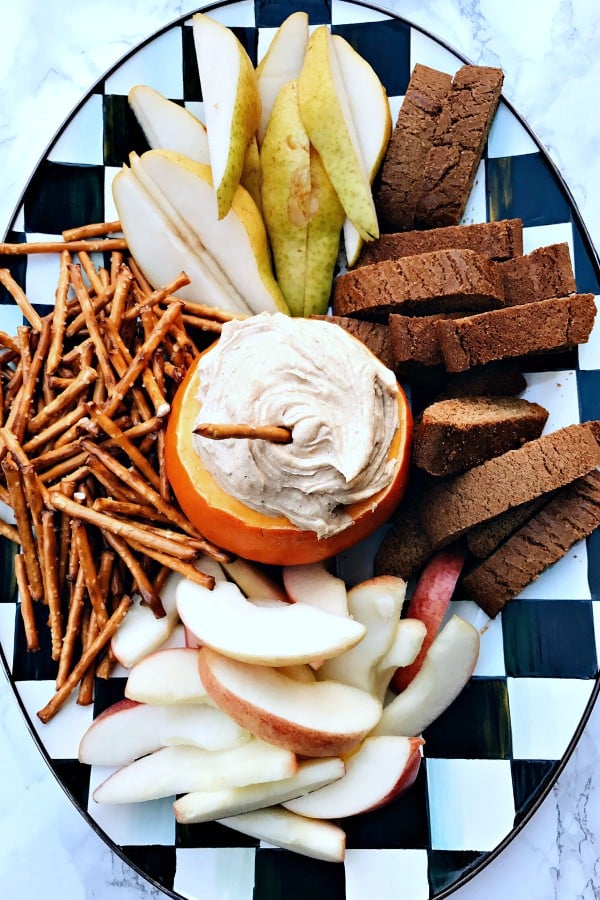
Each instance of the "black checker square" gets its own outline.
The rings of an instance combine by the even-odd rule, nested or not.
[[[588,570],[588,580],[590,589],[590,593],[593,601],[600,601],[600,530],[597,529],[587,540]],[[598,662],[600,666],[600,660]]]
[[[27,266],[27,260],[26,256],[7,256],[2,259],[2,268],[8,269],[12,277],[19,285],[24,290]],[[14,299],[3,285],[0,284],[0,305],[14,305]],[[21,232],[17,232],[9,230],[6,236],[6,242],[15,243],[21,243],[25,241],[25,235]],[[2,316],[2,312],[0,308],[0,319]],[[6,329],[2,326],[4,331]]]
[[[461,877],[468,873],[470,869],[481,863],[488,854],[469,850],[432,850],[428,851],[428,878],[431,888],[435,895],[456,882]]]
[[[514,600],[503,609],[503,634],[505,665],[508,676],[535,677],[594,678],[597,670],[592,601],[571,599],[555,600]]]
[[[345,874],[343,865],[300,856],[294,853],[281,849],[259,848],[256,853],[255,862],[255,879],[253,900],[345,900]]]
[[[87,806],[89,793],[91,766],[84,764],[80,764],[78,760],[70,759],[51,759],[51,767],[60,781],[81,808],[85,809]]]
[[[395,18],[381,21],[334,25],[331,30],[345,38],[354,48],[361,55],[372,65],[384,86],[389,97],[404,95],[410,79],[411,70],[410,63],[410,25]]]
[[[257,28],[277,28],[292,12],[291,5],[285,0],[255,0],[254,6],[255,10],[255,21]],[[310,25],[330,24],[332,19],[332,5],[331,0],[305,0],[297,8],[308,13]]]
[[[582,226],[576,221],[572,221],[574,268],[576,283],[578,292],[587,292],[600,295],[600,279],[598,275],[598,260],[595,256],[589,238],[585,236]]]
[[[193,35],[193,29],[191,25],[183,25],[182,30],[183,85],[184,101],[202,101],[202,95],[196,54]]]
[[[423,733],[425,756],[429,758],[460,759],[510,759],[512,748],[509,703],[507,686],[505,678],[476,677],[471,679],[464,689],[454,701]]]
[[[176,822],[175,829],[175,843],[178,848],[211,848],[234,847],[255,847],[259,846],[259,840],[227,827],[215,821],[191,824],[181,824]]]
[[[14,604],[17,600],[17,589],[14,568],[14,559],[19,549],[13,542],[0,536],[0,602],[5,602]]]
[[[600,370],[579,370],[576,375],[577,383],[580,417],[580,421],[591,421],[600,420]]]
[[[515,825],[520,822],[536,804],[545,787],[549,782],[558,765],[558,761],[540,760],[512,760],[511,765],[515,811]]]
[[[134,845],[130,846],[123,846],[122,849],[131,863],[139,870],[165,889],[172,890],[174,884],[176,868],[176,850],[174,846],[162,845],[151,845],[145,846]],[[145,890],[140,884],[140,889],[146,894]]]
[[[388,804],[378,809],[340,820],[338,824],[346,831],[347,837],[346,845],[348,849],[422,849],[431,846],[428,810],[426,760],[422,760],[419,772],[415,781],[411,787]]]
[[[48,607],[38,602],[33,604],[33,614],[39,638],[40,649],[34,653],[27,650],[24,626],[19,604],[16,608],[16,618],[15,623],[13,677],[17,681],[55,680],[58,672],[58,662],[52,659],[52,653],[50,629],[48,625]]]
[[[106,679],[96,677],[94,684],[94,718],[95,718],[115,703],[124,699],[125,684],[127,680],[126,677],[113,677]]]
[[[26,232],[56,235],[67,229],[77,227],[84,223],[104,221],[104,166],[82,165],[53,162],[47,159],[41,162],[30,182],[24,198],[24,215]]]
[[[103,97],[104,145],[104,161],[106,166],[119,167],[124,163],[128,162],[130,152],[134,151],[140,154],[149,149],[149,145],[139,124],[129,105],[127,97],[119,94],[110,94]]]
[[[539,152],[508,157],[486,158],[486,179],[488,187],[488,217],[490,221],[514,218],[521,218],[525,227],[569,222],[571,218],[569,203],[565,192],[550,165]]]

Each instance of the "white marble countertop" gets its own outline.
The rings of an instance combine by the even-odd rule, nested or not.
[[[439,36],[476,63],[502,66],[505,72],[504,92],[537,134],[566,179],[596,247],[600,247],[600,119],[597,108],[600,85],[600,18],[594,0],[391,0],[377,5],[396,11]],[[200,5],[192,0],[81,0],[76,4],[62,0],[20,0],[19,4],[2,0],[2,53],[0,57],[0,232],[5,230],[21,192],[46,145],[74,105],[103,72],[133,46],[159,28]],[[0,880],[2,896],[10,900],[45,896],[67,900],[121,900],[164,896],[142,880],[103,844],[71,805],[36,750],[4,677],[0,674]],[[506,900],[591,900],[600,896],[600,710],[597,704],[576,749],[543,805],[505,851],[471,882],[455,892],[456,900]]]

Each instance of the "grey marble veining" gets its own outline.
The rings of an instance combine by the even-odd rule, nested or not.
[[[422,25],[476,62],[502,66],[506,74],[504,92],[537,133],[567,181],[596,247],[600,247],[600,119],[597,108],[600,85],[600,21],[596,0],[430,0],[397,0],[377,5],[395,10]],[[3,232],[32,169],[67,114],[100,75],[141,39],[199,5],[191,0],[172,2],[165,0],[80,0],[76,5],[63,0],[0,0],[0,173],[0,225]],[[67,900],[133,900],[140,897],[158,898],[163,895],[144,882],[103,844],[70,804],[37,752],[4,677],[0,677],[0,894],[8,900],[45,896]],[[600,895],[600,711],[597,706],[573,755],[542,806],[505,851],[471,882],[452,895],[458,900],[596,900]]]

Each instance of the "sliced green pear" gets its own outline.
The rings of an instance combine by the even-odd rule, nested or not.
[[[379,231],[368,171],[364,160],[356,127],[352,114],[349,99],[328,27],[323,24],[314,31],[309,40],[302,69],[298,81],[298,93],[301,116],[311,142],[321,157],[324,166],[346,213],[364,240],[372,240],[379,236]]]
[[[311,216],[308,226],[303,316],[307,317],[326,314],[329,304],[333,279],[339,249],[341,229],[345,218],[344,209],[328,175],[318,152],[311,146],[310,157],[311,201]]]
[[[247,148],[259,125],[261,106],[257,76],[249,56],[233,31],[201,12],[192,17],[193,34],[205,112],[211,166],[217,201],[218,217],[223,218],[230,208],[241,177]]]
[[[270,806],[305,795],[309,792],[320,788],[342,777],[345,773],[345,766],[342,760],[336,757],[302,761],[295,775],[279,781],[209,792],[194,792],[183,796],[174,803],[175,818],[181,824],[189,824],[210,821],[216,818],[235,815]]]
[[[261,188],[261,177],[260,156],[258,143],[255,135],[250,140],[244,159],[242,173],[240,179],[240,183],[248,192],[254,201],[259,211],[262,211]]]
[[[297,82],[292,80],[282,88],[276,99],[260,151],[262,178],[261,192],[263,216],[270,240],[278,282],[292,315],[303,315],[306,278],[306,261],[308,230],[311,208],[310,143],[299,113]]]
[[[371,185],[385,155],[390,138],[392,126],[392,119],[386,91],[376,73],[369,63],[340,35],[334,34],[332,39],[335,52],[349,100],[352,117],[356,125],[359,142]],[[346,256],[349,267],[356,263],[363,242],[361,236],[347,217],[343,227]]]
[[[129,168],[125,167],[113,178],[112,191],[122,228],[130,250],[148,281],[157,289],[173,280],[184,270],[191,280],[189,284],[179,290],[179,295],[186,299],[204,303],[236,313],[250,313],[250,309],[231,285],[227,287],[224,279],[216,280],[196,248],[187,243],[184,236],[174,228],[153,198]]]
[[[257,133],[259,144],[262,143],[277,96],[284,85],[297,78],[301,70],[308,41],[308,32],[309,18],[306,12],[299,11],[291,14],[280,26],[275,34],[267,51],[257,66],[258,85],[261,101],[261,117]]]
[[[330,862],[343,862],[345,853],[345,832],[333,823],[303,817],[277,806],[216,820],[221,824],[240,832],[302,855]]]
[[[306,663],[313,659],[333,656],[355,645],[366,633],[365,627],[349,618],[331,615],[306,604],[279,604],[267,607],[257,605],[247,600],[235,584],[228,582],[217,582],[212,590],[183,579],[177,588],[177,609],[184,624],[201,642],[234,659],[268,665],[285,665]]]
[[[206,126],[187,109],[170,100],[154,89],[145,85],[136,85],[129,91],[128,102],[151,148],[173,150],[204,164],[210,164]]]
[[[371,695],[354,687],[330,681],[302,682],[284,675],[276,668],[246,663],[226,657],[207,647],[200,649],[199,667],[200,674],[207,691],[217,705],[241,726],[262,739],[307,757],[339,756],[355,747],[377,723],[381,714],[381,704]]]
[[[217,270],[252,312],[289,312],[282,293],[272,273],[267,236],[261,215],[247,191],[240,186],[236,191],[231,208],[225,217],[218,219],[209,167],[169,151],[155,150],[147,152],[137,159],[132,155],[131,160],[137,177],[147,180],[148,187],[171,220],[183,223],[190,240],[195,240],[206,253]]]
[[[446,709],[458,695],[470,678],[478,659],[480,643],[479,631],[459,617],[454,615],[441,630],[429,649],[418,672],[406,688],[385,707],[383,714],[373,734],[417,736]]]

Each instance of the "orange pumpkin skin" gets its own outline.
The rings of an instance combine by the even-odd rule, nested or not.
[[[397,462],[393,478],[388,486],[370,498],[346,507],[354,522],[345,529],[331,536],[319,539],[314,531],[300,529],[283,516],[271,517],[255,511],[221,489],[193,448],[191,437],[199,409],[196,397],[199,384],[198,367],[201,355],[193,363],[175,396],[166,433],[165,452],[166,474],[183,512],[206,538],[234,555],[258,562],[276,565],[304,564],[325,559],[349,548],[370,535],[388,519],[402,498],[408,480],[413,424],[409,403],[402,389],[398,384],[399,425],[389,453]]]

